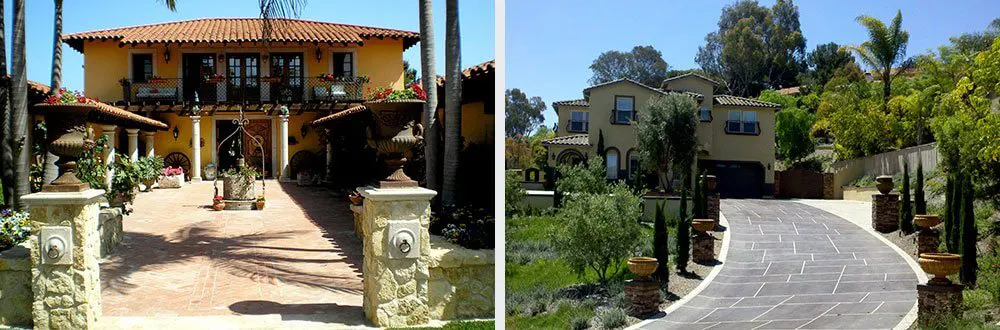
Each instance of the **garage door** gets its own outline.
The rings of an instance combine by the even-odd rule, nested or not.
[[[717,190],[723,198],[759,198],[763,196],[764,176],[764,171],[763,167],[760,163],[752,162],[724,161],[703,161],[699,163],[699,167],[716,176],[718,180]]]

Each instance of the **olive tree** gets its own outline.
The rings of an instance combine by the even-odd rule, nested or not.
[[[643,236],[638,220],[642,214],[640,197],[632,191],[623,183],[610,184],[608,194],[588,193],[581,193],[567,200],[557,217],[564,226],[555,234],[555,246],[560,257],[567,262],[576,273],[581,276],[589,269],[596,273],[600,282],[606,283],[609,277],[620,274],[625,259],[633,255],[644,241],[635,238]]]
[[[697,105],[692,97],[677,93],[672,93],[667,95],[650,99],[646,105],[639,111],[636,126],[640,154],[647,167],[656,170],[659,181],[664,190],[670,191],[669,181],[671,168],[677,166],[691,166],[698,143],[696,133],[698,121],[696,113]]]

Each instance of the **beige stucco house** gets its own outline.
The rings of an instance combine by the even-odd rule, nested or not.
[[[597,154],[599,135],[603,132],[608,179],[624,179],[634,174],[640,163],[634,121],[650,99],[671,93],[684,93],[695,98],[698,103],[700,123],[697,130],[699,142],[698,167],[719,177],[719,191],[725,197],[759,197],[773,193],[775,154],[775,114],[780,105],[729,95],[716,95],[714,91],[719,84],[712,80],[696,74],[687,74],[665,80],[659,88],[645,85],[630,79],[621,79],[589,87],[583,90],[584,98],[552,103],[558,115],[557,137],[542,142],[548,148],[548,162],[550,166],[558,163],[575,162]]]

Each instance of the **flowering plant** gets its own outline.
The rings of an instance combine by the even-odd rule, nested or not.
[[[224,198],[220,195],[217,195],[213,197],[213,205],[222,203],[223,199]]]
[[[30,217],[28,212],[22,212],[6,209],[0,212],[0,251],[6,250],[27,240],[31,232],[30,221]]]
[[[167,166],[169,167],[164,168],[163,172],[165,176],[183,175],[183,168],[181,167],[173,167]]]
[[[414,100],[412,99],[426,100],[427,96],[420,84],[414,82],[402,90],[395,90],[390,87],[380,88],[376,89],[374,93],[370,96],[370,100]]]
[[[70,91],[61,87],[59,95],[52,95],[47,97],[44,101],[47,104],[61,104],[92,103],[99,101],[96,99],[86,97],[81,93],[77,91]]]
[[[259,202],[264,202],[265,200],[265,198],[263,194],[259,194],[258,196],[257,194],[256,201]]]
[[[320,74],[319,77],[321,81],[327,81],[332,82],[337,80],[337,79],[333,74],[329,73],[322,73],[324,74]]]
[[[205,80],[221,80],[225,79],[225,76],[224,75],[219,73],[214,73],[216,74],[206,74],[204,77]]]

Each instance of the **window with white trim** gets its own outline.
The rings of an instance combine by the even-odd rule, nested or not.
[[[614,110],[615,116],[615,123],[630,123],[634,118],[634,100],[635,100],[633,96],[615,96],[615,106]]]
[[[355,74],[354,71],[354,52],[333,52],[333,75],[338,78],[353,78]]]
[[[618,178],[619,155],[617,150],[613,149],[607,151],[606,158],[606,173],[607,179],[613,180]]]
[[[589,111],[571,111],[570,120],[568,130],[570,132],[589,132]]]
[[[759,125],[757,120],[756,111],[744,110],[730,110],[728,113],[728,119],[726,125],[726,132],[732,134],[759,134],[758,129]]]

